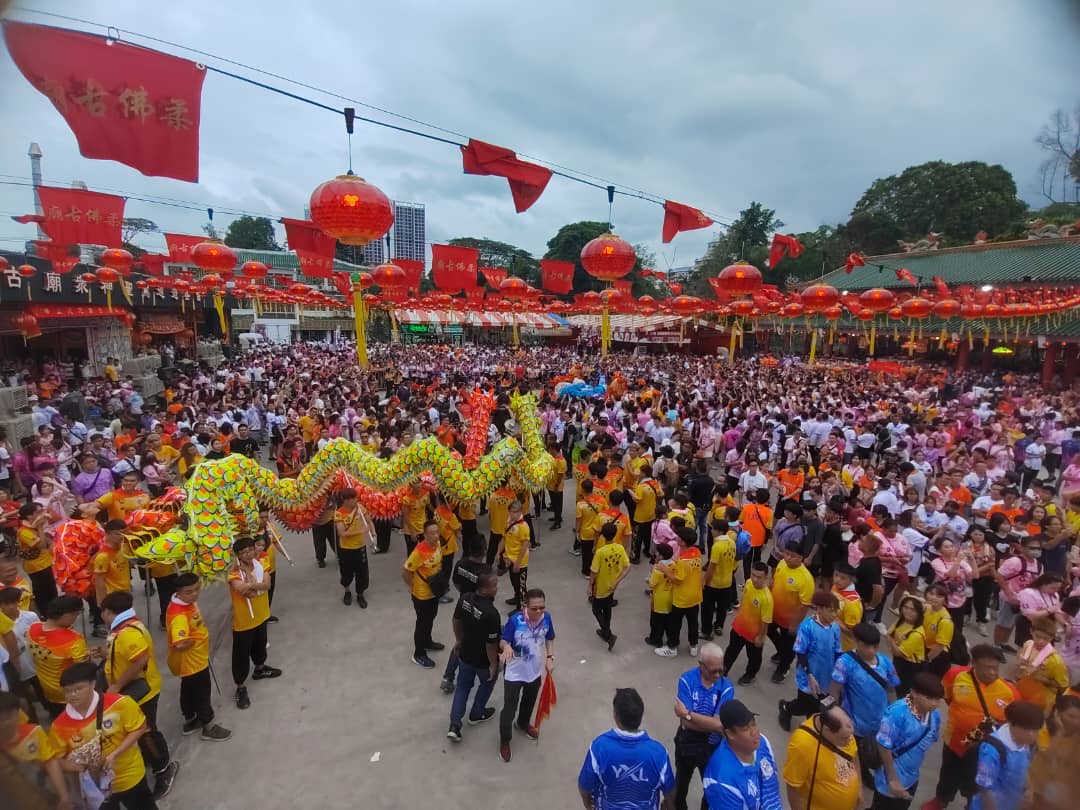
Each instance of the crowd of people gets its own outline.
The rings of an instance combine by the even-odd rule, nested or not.
[[[749,358],[729,366],[701,356],[621,354],[602,359],[567,348],[374,346],[370,370],[357,368],[353,347],[328,343],[257,347],[220,364],[175,374],[161,396],[145,399],[111,361],[99,379],[60,366],[12,374],[31,399],[34,433],[12,448],[0,439],[0,498],[6,553],[0,560],[0,749],[42,777],[17,783],[30,797],[46,786],[62,808],[98,790],[107,807],[151,808],[168,793],[179,770],[157,721],[161,683],[150,626],[164,628],[166,668],[179,680],[183,732],[216,743],[232,735],[214,720],[208,630],[199,610],[199,578],[166,565],[131,566],[126,519],[207,461],[243,453],[293,478],[328,441],[345,438],[384,458],[428,435],[463,453],[471,417],[467,397],[479,385],[495,392],[488,442],[521,432],[508,403],[514,389],[537,393],[545,443],[555,462],[544,492],[529,493],[511,479],[480,503],[454,503],[416,483],[394,519],[372,518],[349,489],[335,493],[311,528],[316,564],[335,554],[344,604],[368,608],[369,554],[387,553],[394,531],[403,533],[407,556],[400,572],[415,611],[412,663],[436,669],[432,652],[447,651],[439,686],[452,696],[447,739],[462,742],[464,728],[499,717],[498,757],[509,763],[514,729],[536,740],[535,709],[555,660],[555,630],[544,592],[529,580],[529,559],[567,520],[600,644],[610,652],[633,631],[660,658],[695,657],[676,689],[674,759],[640,728],[645,704],[633,688],[615,691],[614,729],[592,742],[577,782],[586,807],[685,807],[695,770],[702,774],[703,808],[907,808],[921,779],[937,779],[927,810],[945,808],[960,794],[978,808],[1065,807],[1078,780],[1066,763],[1080,734],[1080,497],[1080,399],[1072,391],[1040,391],[1031,377],[927,369],[898,380],[843,363],[809,366],[793,358],[768,368]],[[232,698],[240,710],[253,704],[248,682],[280,677],[266,650],[281,539],[266,512],[252,534],[234,538],[235,561],[227,578],[232,616]],[[103,542],[89,564],[86,598],[58,589],[52,547],[58,531],[75,520],[101,531]],[[761,698],[754,686],[769,653],[772,683],[793,685],[775,711],[789,742],[775,749],[756,727]],[[649,626],[631,630],[615,614],[634,570],[648,580]],[[606,386],[606,394],[584,399],[557,396],[554,382],[577,379]],[[451,649],[432,639],[440,607],[453,604]],[[939,774],[924,773],[926,753],[942,744]],[[159,601],[137,617],[134,593],[140,589]],[[505,574],[508,617],[494,604]],[[502,675],[503,709],[487,705]],[[85,636],[75,627],[86,610],[92,630]]]

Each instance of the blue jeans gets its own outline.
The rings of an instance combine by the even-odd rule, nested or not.
[[[495,685],[495,679],[490,677],[490,671],[489,667],[479,668],[475,667],[459,659],[456,688],[454,695],[450,716],[450,725],[456,727],[460,727],[464,718],[469,695],[473,687],[474,679],[478,681],[477,691],[473,700],[470,718],[479,719],[483,714]]]
[[[708,539],[710,534],[709,516],[711,509],[706,507],[695,506],[695,520],[698,536],[698,544],[703,551],[709,551]]]

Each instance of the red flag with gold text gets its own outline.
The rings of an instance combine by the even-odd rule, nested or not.
[[[281,218],[285,228],[288,247],[296,253],[300,264],[301,272],[311,277],[320,278],[332,278],[334,269],[333,263],[337,240],[323,232],[310,221],[287,218]]]
[[[501,284],[508,276],[508,272],[506,268],[498,267],[485,267],[480,269],[486,281],[487,285],[497,290]]]
[[[613,288],[617,290],[625,296],[631,296],[633,280],[624,279],[611,281]]]
[[[80,261],[79,249],[77,245],[64,245],[46,240],[35,240],[34,243],[36,255],[50,262],[53,267],[53,272],[60,274],[69,273]]]
[[[84,190],[40,186],[36,190],[44,212],[41,227],[54,243],[65,246],[79,244],[103,245],[109,247],[122,247],[122,227],[125,201],[123,197]]]
[[[181,234],[165,233],[164,235],[169,253],[170,262],[190,264],[192,251],[196,245],[205,241],[207,237]]]
[[[541,271],[541,284],[543,290],[561,295],[567,295],[573,288],[575,264],[571,262],[545,259],[540,261]]]
[[[420,288],[421,280],[424,270],[424,262],[419,260],[400,258],[393,258],[392,263],[402,269],[406,275],[406,279],[405,288],[410,291],[418,293]]]
[[[4,33],[8,49],[23,76],[56,107],[74,134],[83,157],[118,161],[150,176],[164,176],[190,182],[198,181],[201,93],[206,70],[194,62],[101,36],[52,27],[5,21]]]
[[[479,257],[479,250],[473,248],[443,245],[432,245],[432,267],[431,274],[434,285],[441,290],[451,294],[467,289],[471,289],[477,286],[477,269]]]

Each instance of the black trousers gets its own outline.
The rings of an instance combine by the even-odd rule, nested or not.
[[[214,720],[214,713],[211,700],[211,677],[209,667],[197,673],[181,677],[179,701],[182,715],[186,722],[196,718],[204,727],[208,725]]]
[[[611,629],[612,611],[612,605],[614,601],[614,595],[604,597],[594,597],[592,600],[592,612],[598,623],[601,633],[601,637],[604,641],[608,641],[612,635]]]
[[[648,522],[636,523],[634,527],[633,548],[632,555],[635,559],[640,557],[642,553],[649,555],[651,547],[651,537],[653,522],[648,520]]]
[[[545,499],[544,495],[546,491],[542,490],[532,493],[533,511],[535,513],[535,517],[541,517],[542,515]]]
[[[668,635],[669,625],[669,614],[665,614],[654,612],[650,612],[650,622],[649,643],[656,647],[665,645],[666,641],[670,641],[670,636]]]
[[[492,532],[490,535],[489,542],[486,554],[486,561],[488,566],[494,566],[496,556],[498,551],[498,547],[502,540],[502,535]]]
[[[512,568],[509,571],[509,576],[514,592],[514,598],[517,602],[517,606],[521,607],[527,587],[528,566],[524,566],[515,572]]]
[[[900,684],[896,690],[898,698],[904,697],[910,692],[914,676],[926,668],[925,662],[915,662],[909,661],[899,656],[894,656],[893,661]]]
[[[170,755],[168,745],[164,736],[158,728],[156,722],[157,711],[160,694],[140,705],[146,719],[146,723],[149,730],[137,742],[146,763],[155,774],[160,773],[170,764]]]
[[[763,654],[762,648],[745,639],[733,629],[729,635],[729,641],[724,656],[724,672],[729,674],[742,649],[746,650],[748,658],[745,676],[749,678],[755,677],[761,667]]]
[[[942,750],[942,760],[938,783],[934,795],[945,804],[949,804],[955,797],[958,792],[965,797],[970,797],[973,793],[977,766],[978,746],[972,746],[972,750],[962,756],[955,753],[949,746],[945,745]]]
[[[699,642],[699,631],[698,626],[699,606],[695,606],[683,608],[673,606],[669,618],[669,644],[672,648],[676,648],[680,642],[680,636],[683,616],[686,620],[689,646],[696,646]]]
[[[157,810],[157,806],[145,775],[137,785],[127,790],[113,793],[102,803],[101,810],[118,810],[122,808],[126,810]]]
[[[27,575],[30,581],[34,601],[39,615],[44,616],[49,603],[58,597],[58,590],[53,573],[52,566]]]
[[[972,601],[976,622],[989,622],[989,609],[998,587],[995,579],[992,575],[975,579],[972,583],[973,595]]]
[[[703,590],[703,600],[701,606],[701,633],[706,636],[723,631],[726,614],[736,598],[736,590],[734,582],[726,588],[717,588],[705,586]]]
[[[172,596],[174,595],[176,588],[176,579],[179,574],[174,573],[163,576],[154,577],[154,581],[158,597],[160,612],[160,623],[164,628],[166,612]]]
[[[949,650],[949,657],[952,663],[967,665],[970,661],[970,655],[963,631],[966,617],[969,611],[969,606],[967,602],[961,608],[948,608],[948,611],[954,622],[954,633]]]
[[[276,588],[277,570],[270,572],[270,586],[268,592],[268,606],[272,607],[272,604]]]
[[[821,701],[818,696],[799,690],[795,698],[790,701],[783,701],[786,711],[791,715],[795,717],[808,717],[818,713],[821,708]]]
[[[366,546],[358,549],[338,548],[338,564],[340,575],[340,584],[347,591],[355,581],[355,589],[358,596],[362,594],[369,587],[369,570]]]
[[[475,518],[471,519],[461,519],[462,533],[463,541],[479,536],[477,528],[477,522]]]
[[[743,565],[744,581],[749,581],[751,572],[753,564],[761,561],[762,554],[764,546],[760,546],[751,548],[749,553],[743,559]]]
[[[531,682],[521,682],[504,680],[504,705],[501,711],[499,721],[500,743],[507,744],[512,740],[512,728],[515,712],[517,716],[516,722],[519,727],[526,728],[530,725],[532,715],[541,685],[541,677]]]
[[[556,491],[552,490],[548,490],[549,499],[551,510],[554,516],[553,519],[556,524],[561,524],[563,519],[564,499],[564,494],[562,490]]]
[[[414,656],[419,658],[427,655],[427,648],[433,641],[431,633],[438,610],[439,602],[437,598],[419,599],[413,596],[412,600],[416,616],[414,630]]]
[[[595,548],[595,540],[587,540],[579,538],[581,557],[581,573],[585,576],[589,576]]]
[[[687,795],[695,770],[699,772],[703,778],[705,769],[713,750],[713,746],[703,745],[696,745],[692,747],[680,745],[677,735],[675,747],[675,810],[688,810]],[[704,796],[701,800],[701,810],[708,810],[708,805]]]
[[[776,671],[783,674],[787,673],[795,656],[793,649],[796,635],[795,631],[780,627],[777,623],[773,623],[769,625],[767,633],[768,637],[773,643],[780,657]]]
[[[263,623],[254,628],[242,631],[233,630],[232,657],[232,672],[235,685],[240,686],[245,682],[249,673],[249,663],[254,663],[256,669],[266,664],[267,656],[267,622]]]
[[[393,526],[391,520],[377,519],[374,521],[376,540],[376,550],[380,553],[384,553],[388,551],[390,544]]]
[[[875,790],[870,810],[906,810],[911,806],[912,798],[900,798],[892,796],[886,796],[879,793]],[[918,781],[907,790],[913,797],[918,786]]]
[[[326,556],[327,546],[336,551],[334,543],[334,526],[332,522],[323,524],[317,524],[312,526],[312,538],[317,561],[324,561]]]

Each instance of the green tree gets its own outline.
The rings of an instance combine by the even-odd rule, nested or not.
[[[704,297],[712,297],[711,288],[708,279],[717,275],[725,267],[739,260],[747,260],[762,269],[773,233],[783,227],[784,223],[777,218],[775,210],[766,208],[760,203],[753,201],[748,208],[744,209],[723,235],[710,242],[703,257],[699,259],[684,286],[684,293]]]
[[[572,293],[581,293],[592,290],[602,290],[606,283],[589,275],[580,263],[580,252],[589,241],[609,231],[608,222],[580,221],[562,226],[547,244],[548,249],[543,258],[574,262],[575,269]]]
[[[235,248],[257,250],[281,250],[280,245],[276,241],[274,226],[269,218],[261,217],[253,217],[244,215],[234,220],[228,226],[224,240],[227,245]]]
[[[855,223],[855,231],[871,231],[881,237],[895,227],[908,240],[921,239],[931,232],[942,234],[944,244],[968,244],[979,230],[994,236],[1007,229],[1024,214],[1027,205],[1017,197],[1016,185],[1010,173],[1001,166],[975,161],[953,164],[942,161],[932,161],[905,169],[902,173],[874,181],[857,203],[852,212],[852,220],[861,215],[872,219]],[[885,246],[871,240],[866,250],[874,252],[894,252],[899,246]]]
[[[540,264],[526,249],[498,241],[485,238],[461,237],[449,240],[448,245],[474,248],[479,251],[479,267],[501,267],[507,269],[509,275],[520,277],[532,286],[539,286],[541,282]]]

